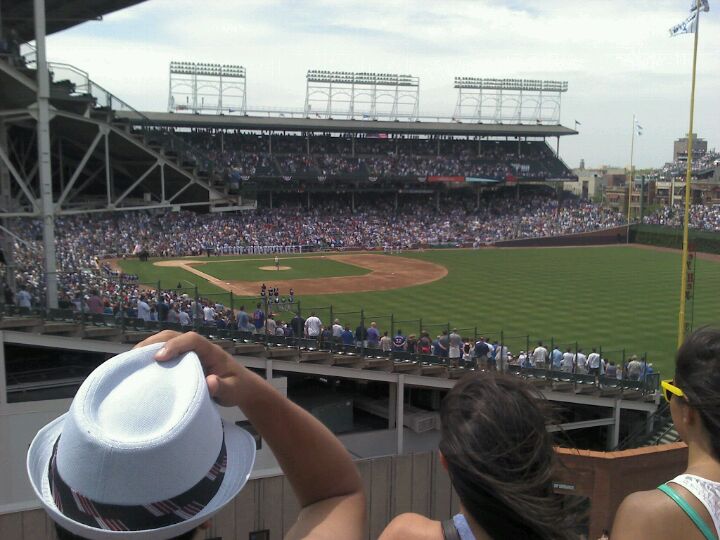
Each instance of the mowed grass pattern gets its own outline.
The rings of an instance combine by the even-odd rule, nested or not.
[[[421,324],[436,335],[447,322],[471,335],[476,327],[480,333],[498,339],[501,329],[510,348],[515,353],[540,339],[574,347],[576,340],[581,348],[601,347],[608,358],[620,361],[623,348],[627,355],[647,353],[649,361],[670,377],[676,345],[681,254],[618,246],[595,248],[442,250],[404,253],[400,256],[437,262],[449,269],[447,278],[425,285],[381,292],[318,295],[299,298],[304,316],[312,307],[326,323],[329,319],[329,310],[320,308],[331,305],[343,323],[356,324],[360,308],[384,330],[390,330],[390,313],[398,322],[394,327],[407,333],[417,333]],[[720,264],[712,261],[697,260],[694,317],[695,326],[720,322]],[[178,280],[178,271],[185,275],[182,279],[198,281],[196,276],[174,268],[160,268],[134,261],[125,261],[150,282],[162,279],[164,287],[166,271],[171,282]],[[216,288],[203,283],[201,293],[218,293]]]
[[[219,279],[230,281],[267,281],[268,285],[272,284],[273,279],[282,280],[306,278],[313,278],[349,276],[360,276],[368,274],[371,270],[354,265],[342,263],[331,259],[315,257],[309,258],[296,257],[291,259],[285,258],[280,259],[280,266],[290,266],[290,270],[282,270],[278,271],[274,269],[274,258],[263,260],[249,260],[245,261],[229,259],[224,262],[212,262],[205,264],[199,264],[195,267],[201,271]],[[260,266],[272,266],[273,270],[261,270]]]

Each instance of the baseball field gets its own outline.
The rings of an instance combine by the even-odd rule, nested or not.
[[[371,253],[281,255],[277,271],[273,255],[181,258],[148,261],[126,260],[116,261],[126,273],[136,273],[147,287],[180,288],[192,296],[194,292],[231,306],[230,291],[235,309],[259,295],[260,284],[278,288],[284,297],[292,286],[304,317],[314,310],[324,322],[330,322],[330,310],[344,324],[357,325],[362,308],[366,321],[376,320],[381,330],[402,329],[405,334],[418,333],[422,326],[435,335],[448,326],[471,338],[476,333],[498,340],[501,334],[514,354],[541,340],[567,347],[602,348],[603,356],[614,359],[647,353],[648,360],[664,374],[671,375],[672,358],[676,343],[680,272],[680,252],[631,246],[579,248],[536,248],[416,251],[390,255]],[[720,263],[715,255],[697,259],[694,303],[688,306],[688,316],[696,326],[720,321]],[[292,314],[281,310],[277,319],[291,319]]]

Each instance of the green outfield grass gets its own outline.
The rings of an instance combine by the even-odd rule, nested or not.
[[[448,322],[468,336],[477,331],[498,340],[501,330],[511,350],[517,352],[540,339],[574,347],[576,342],[585,349],[601,347],[608,358],[620,360],[624,348],[626,356],[647,353],[650,361],[669,377],[676,344],[680,270],[680,254],[620,246],[597,248],[444,250],[404,253],[400,256],[432,261],[448,268],[447,278],[429,284],[382,292],[319,295],[299,298],[303,314],[313,308],[324,321],[329,320],[329,304],[344,323],[356,324],[361,307],[367,317],[376,319],[382,330],[390,329],[390,314],[394,313],[395,327],[407,333],[418,333],[421,324],[435,334]],[[694,315],[694,326],[720,322],[720,263],[698,260],[697,264]],[[227,304],[230,297],[207,283],[198,283],[199,277],[176,268],[161,268],[134,261],[123,261],[125,271],[140,274],[142,281],[156,282],[161,278],[163,287],[174,287],[178,281],[198,284],[201,294],[214,293]],[[330,261],[319,259],[300,259],[287,264],[294,267],[300,260],[307,261],[308,272],[318,271]],[[236,307],[242,300],[234,299]]]
[[[360,276],[370,273],[368,269],[328,259],[306,258],[297,258],[289,259],[283,258],[279,261],[281,266],[290,266],[290,270],[260,270],[261,266],[274,266],[274,258],[263,260],[254,260],[241,261],[234,259],[227,259],[223,262],[214,262],[198,265],[197,269],[214,277],[228,281],[240,280],[245,281],[260,281],[278,279],[286,280],[291,279],[328,277],[339,276]]]

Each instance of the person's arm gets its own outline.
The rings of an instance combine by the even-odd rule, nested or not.
[[[282,395],[265,380],[247,369],[221,348],[193,332],[182,334],[166,330],[142,342],[139,346],[166,341],[165,347],[156,354],[157,361],[168,360],[188,351],[196,351],[207,375],[209,394],[222,406],[239,406],[257,431],[270,447],[291,484],[302,508],[298,520],[285,538],[360,538],[363,534],[365,519],[365,498],[359,474],[349,454],[336,437],[317,419]]]

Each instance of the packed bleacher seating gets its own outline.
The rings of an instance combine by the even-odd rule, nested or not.
[[[716,232],[720,231],[720,206],[716,205],[711,205],[691,204],[689,225],[691,229],[695,229]],[[679,204],[672,206],[664,206],[655,210],[651,215],[645,217],[643,221],[646,224],[659,225],[671,227],[680,227],[683,225],[684,213],[684,206]]]
[[[679,180],[684,180],[686,173],[687,162],[683,160],[667,163],[660,169],[648,176],[649,179],[666,180],[674,179]],[[692,164],[692,168],[693,174],[720,166],[720,152],[712,150],[694,158]]]
[[[227,176],[234,180],[249,176],[262,177],[294,176],[299,177],[327,176],[388,177],[464,176],[503,180],[509,176],[526,179],[571,178],[573,174],[543,141],[514,141],[400,138],[393,138],[379,135],[357,138],[353,141],[350,136],[323,136],[275,135],[271,137],[250,134],[198,130],[190,132],[177,133],[197,147],[202,148]]]

